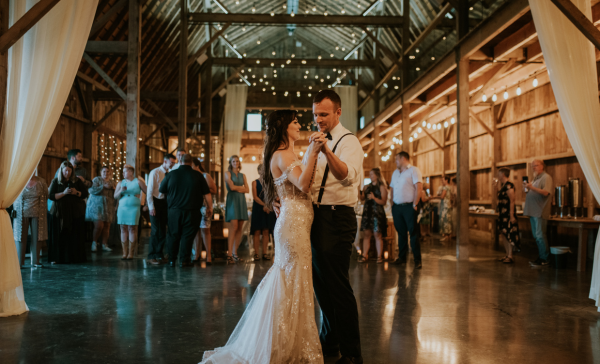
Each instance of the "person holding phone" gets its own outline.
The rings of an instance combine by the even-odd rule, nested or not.
[[[64,161],[60,167],[60,173],[58,177],[53,179],[49,188],[48,198],[54,202],[53,206],[50,212],[50,227],[48,249],[48,262],[53,264],[58,263],[80,263],[86,261],[85,240],[85,223],[86,204],[84,200],[88,195],[88,188],[81,179],[75,177],[73,170],[73,165],[68,161]]]
[[[547,222],[550,216],[553,187],[553,181],[551,176],[545,172],[545,165],[543,161],[537,159],[532,162],[532,166],[534,178],[532,183],[524,178],[522,183],[526,193],[525,207],[523,212],[524,216],[529,216],[533,235],[538,246],[539,256],[536,260],[529,262],[534,267],[548,265],[549,248],[546,235]]]

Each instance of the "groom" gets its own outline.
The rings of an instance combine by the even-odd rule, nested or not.
[[[342,357],[335,363],[353,363],[362,364],[357,303],[349,279],[349,270],[350,258],[357,229],[357,222],[354,209],[358,196],[357,191],[362,178],[363,150],[358,138],[340,124],[341,108],[341,99],[334,90],[322,90],[313,97],[313,116],[320,132],[310,136],[310,142],[325,135],[329,140],[323,146],[318,158],[313,188],[314,218],[311,233],[314,290],[323,315],[320,337],[324,356],[338,356],[341,351]]]

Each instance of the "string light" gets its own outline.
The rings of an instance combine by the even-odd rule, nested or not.
[[[482,100],[484,102],[488,101],[487,100],[487,96],[484,94],[483,93]]]
[[[451,123],[452,125],[455,124],[456,121],[454,117],[452,118],[451,119]]]
[[[253,6],[251,10],[253,13],[256,11],[255,4],[253,4]]]
[[[503,94],[503,98],[506,100],[508,99],[509,95],[507,91],[506,90]]]
[[[492,99],[493,102],[496,102],[497,100],[497,95],[495,94],[493,94]]]
[[[522,91],[520,87],[520,85],[519,85],[516,91],[516,93],[519,97],[521,95]]]
[[[425,121],[424,122],[423,120],[422,125],[424,128],[427,124],[427,122]]]
[[[537,78],[538,77],[534,78],[533,83],[533,87],[537,87],[538,86],[538,82]]]

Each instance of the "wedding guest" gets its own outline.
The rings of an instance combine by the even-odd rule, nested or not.
[[[252,184],[253,203],[252,207],[251,234],[253,236],[254,248],[255,253],[253,260],[257,262],[261,260],[259,253],[260,241],[261,234],[262,236],[262,260],[271,260],[268,254],[268,247],[270,234],[272,234],[274,230],[275,220],[275,213],[266,206],[264,202],[264,196],[263,187],[260,179],[256,179]],[[259,163],[258,170],[259,176],[263,174],[264,165]]]
[[[21,267],[24,265],[29,230],[31,230],[31,266],[39,268],[44,267],[40,260],[40,253],[48,238],[47,209],[48,191],[48,187],[44,179],[33,175],[19,196],[13,204],[13,210],[16,215],[13,221],[13,232]]]
[[[248,221],[248,214],[245,194],[249,192],[249,188],[246,179],[245,175],[240,172],[242,167],[238,155],[233,155],[229,160],[228,171],[225,172],[225,179],[227,191],[225,218],[225,222],[231,222],[231,227],[228,239],[228,249],[227,263],[243,262],[243,259],[238,257],[237,250],[241,241],[243,227],[244,221]]]
[[[172,154],[165,154],[163,160],[163,164],[151,171],[148,177],[147,194],[147,207],[148,205],[151,224],[151,235],[149,245],[149,253],[147,259],[148,263],[155,265],[163,264],[164,253],[163,252],[166,241],[167,232],[168,208],[165,196],[159,192],[160,185],[171,168],[175,165],[176,159]]]
[[[147,189],[144,181],[140,178],[135,177],[133,165],[125,164],[123,168],[123,180],[117,186],[114,196],[119,202],[117,213],[117,222],[121,227],[121,243],[123,251],[122,260],[132,260],[136,251],[138,239],[137,228],[140,218],[140,208],[141,204],[140,195],[142,191],[146,193]]]
[[[386,204],[388,196],[387,185],[383,177],[379,168],[373,168],[370,172],[371,184],[367,185],[361,195],[361,200],[366,200],[364,205],[360,230],[364,233],[362,254],[358,259],[358,263],[364,263],[368,261],[368,256],[371,244],[371,237],[375,235],[377,255],[377,264],[383,263],[383,239],[387,234],[387,218],[384,207]]]
[[[80,263],[86,261],[85,242],[85,230],[84,225],[85,221],[86,205],[84,200],[88,195],[88,189],[81,179],[74,177],[72,163],[65,161],[61,164],[59,177],[53,179],[49,188],[49,199],[54,202],[50,215],[50,220],[48,258],[48,263]]]
[[[410,164],[410,155],[403,151],[396,154],[395,160],[397,169],[392,173],[392,180],[390,184],[393,198],[392,214],[395,227],[398,234],[399,256],[393,264],[406,264],[408,249],[408,236],[410,236],[410,242],[414,259],[415,269],[422,269],[422,264],[419,239],[418,238],[419,231],[417,229],[417,206],[422,188],[422,175],[419,169]]]
[[[67,152],[67,161],[69,161],[73,167],[73,177],[78,179],[88,188],[92,186],[92,183],[89,179],[87,171],[83,166],[83,157],[81,149],[72,149]],[[61,172],[61,168],[59,167],[56,172],[54,178],[58,178]],[[49,212],[52,208],[53,201],[51,199],[48,203],[48,210]]]
[[[181,166],[182,162],[182,157],[187,154],[185,148],[178,148],[176,154],[177,163],[170,169],[172,171],[177,169]]]
[[[175,267],[179,255],[181,267],[193,266],[191,259],[191,252],[193,240],[197,233],[201,222],[201,209],[205,200],[207,204],[206,216],[212,216],[212,198],[209,187],[201,173],[192,169],[192,157],[186,153],[181,159],[182,163],[178,169],[167,174],[158,191],[166,195],[168,207],[168,246],[170,266]]]
[[[499,260],[508,265],[514,263],[513,255],[513,251],[520,252],[520,240],[518,224],[516,213],[516,206],[515,187],[513,183],[509,181],[510,169],[503,168],[498,171],[498,176],[499,188],[497,192],[498,199],[497,210],[499,214],[497,222],[497,228],[506,251],[506,256]]]
[[[423,188],[421,192],[418,205],[419,209],[418,221],[420,228],[422,238],[428,237],[430,236],[431,214],[431,207],[429,191],[430,187],[430,183],[424,183]]]
[[[439,241],[444,241],[448,240],[453,231],[452,212],[452,204],[453,206],[452,197],[453,193],[450,184],[450,176],[444,176],[442,181],[442,185],[439,189],[436,196],[431,197],[430,200],[441,200],[439,210],[440,215],[439,220],[440,232],[443,238]]]
[[[86,212],[85,216],[86,220],[94,222],[93,239],[91,251],[96,252],[97,250],[112,251],[108,246],[108,240],[110,232],[110,225],[114,218],[116,207],[114,196],[116,186],[116,182],[112,180],[112,170],[107,166],[103,166],[101,170],[101,176],[95,177],[93,181],[92,187],[88,189],[89,195],[87,202]]]
[[[210,230],[211,226],[212,216],[208,216],[206,212],[208,203],[209,202],[205,201],[201,210],[202,217],[200,225],[200,230],[196,235],[194,242],[194,247],[195,253],[194,262],[198,262],[201,256],[201,251],[200,238],[203,242],[206,250],[206,259],[207,265],[212,265],[211,244],[211,234]],[[199,158],[193,158],[192,168],[202,174],[206,181],[210,190],[211,196],[217,194],[217,186],[210,174],[206,173]]]
[[[529,263],[533,266],[543,266],[548,265],[549,248],[546,234],[547,222],[550,216],[551,208],[552,193],[554,188],[552,177],[544,171],[545,165],[542,160],[533,160],[532,167],[535,179],[531,182],[523,182],[524,188],[526,188],[526,199],[523,214],[530,217],[532,232],[537,244],[539,256],[536,260]]]

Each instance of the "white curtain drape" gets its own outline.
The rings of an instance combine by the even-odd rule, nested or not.
[[[600,197],[600,109],[598,94],[597,76],[594,46],[560,11],[550,0],[529,0],[534,21],[563,124],[569,139],[596,200]],[[593,273],[589,298],[596,300],[597,307],[600,303],[600,234],[595,246]],[[571,0],[591,21],[592,16],[590,0]]]
[[[32,175],[40,160],[62,112],[78,69],[96,11],[98,0],[62,0],[16,43],[8,52],[8,78],[7,103],[0,144],[0,317],[22,314],[28,310],[24,297],[21,274],[9,216],[5,209],[10,206],[20,193]],[[9,24],[13,24],[35,4],[38,0],[10,0]]]
[[[342,105],[342,114],[340,118],[340,121],[343,126],[353,133],[357,133],[356,132],[358,128],[357,95],[357,90],[356,86],[344,85],[334,87],[334,89],[339,95],[341,99]]]
[[[228,161],[231,156],[240,154],[241,140],[244,127],[248,87],[245,84],[241,85],[228,85],[227,89],[225,110],[224,119],[225,117],[224,128],[224,157],[223,164],[226,170],[228,165]]]

